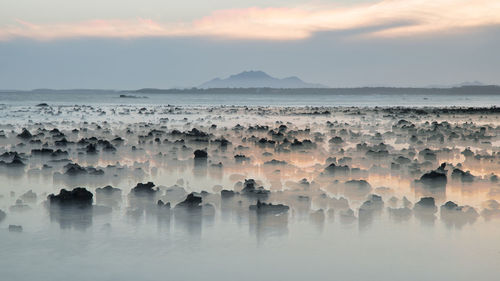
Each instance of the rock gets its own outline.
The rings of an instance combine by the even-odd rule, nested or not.
[[[121,194],[121,189],[112,187],[113,186],[108,185],[106,186],[101,188],[97,188],[96,190],[96,194],[110,195]]]
[[[278,204],[274,205],[270,203],[269,204],[263,203],[262,203],[259,199],[255,205],[250,205],[249,208],[251,210],[259,212],[257,213],[274,214],[278,214],[285,213],[289,210],[288,206],[282,204]]]
[[[31,209],[26,203],[25,205],[21,199],[16,200],[16,201],[14,205],[10,206],[9,210],[12,212],[21,212],[26,211]]]
[[[0,210],[0,222],[2,222],[6,217],[6,213],[2,210]]]
[[[433,214],[437,212],[437,208],[435,204],[435,201],[433,197],[423,197],[416,203],[415,204],[414,208],[413,208],[415,212],[419,213],[428,214]]]
[[[10,162],[0,161],[0,165],[3,165],[10,168],[15,168],[24,167],[25,165],[21,158],[16,153],[12,159],[12,161]]]
[[[65,175],[73,176],[82,175],[88,174],[87,170],[79,165],[75,163],[68,163],[68,164],[64,166],[65,170]]]
[[[431,208],[436,207],[434,198],[432,197],[424,197],[420,199],[421,200],[414,205],[416,206]]]
[[[277,165],[275,166],[283,165],[287,165],[287,162],[283,160],[279,160],[273,159],[272,160],[264,162],[264,165]]]
[[[425,174],[421,176],[419,182],[429,187],[439,188],[442,187],[446,187],[447,182],[447,178],[446,174],[439,172],[435,171],[431,171],[431,172]]]
[[[17,137],[25,140],[31,139],[33,136],[27,129],[23,128],[22,133],[18,134]]]
[[[176,207],[181,207],[196,208],[201,207],[200,205],[202,202],[202,198],[199,196],[197,196],[193,193],[189,193],[191,194],[188,194],[185,200],[176,205]]]
[[[158,188],[155,188],[155,184],[152,182],[148,182],[144,184],[142,183],[138,183],[131,191],[131,193],[137,196],[154,195],[158,192]]]
[[[401,207],[403,208],[387,208],[390,217],[397,221],[402,221],[407,220],[411,217],[412,213],[412,211],[411,209],[406,207]]]
[[[348,174],[350,170],[348,166],[344,165],[338,165],[338,167],[335,163],[331,163],[328,167],[325,168],[325,172],[326,174],[334,176],[335,175],[346,175]]]
[[[36,202],[37,197],[36,193],[35,193],[31,190],[28,191],[20,196],[21,199],[27,202]]]
[[[67,206],[86,207],[91,206],[93,201],[93,194],[89,191],[82,187],[78,187],[68,192],[66,189],[61,189],[58,195],[51,194],[47,197],[50,204],[53,205]]]
[[[342,138],[337,136],[333,137],[329,140],[329,143],[339,145],[337,144],[342,144],[344,142]]]
[[[221,190],[221,198],[223,199],[227,198],[231,198],[235,196],[237,194],[232,190]]]
[[[23,231],[23,229],[21,225],[9,225],[8,229],[10,233],[11,232],[17,232],[19,233]]]
[[[476,220],[479,215],[475,209],[469,206],[459,206],[455,203],[451,201],[447,201],[444,205],[441,206],[440,213],[441,219],[445,222],[447,226],[451,227],[452,226],[459,227],[459,228],[468,223],[472,223]]]
[[[170,202],[165,203],[161,200],[159,200],[158,199],[157,204],[158,207],[170,209],[171,207],[171,206]]]
[[[473,182],[475,177],[468,171],[466,172],[462,171],[461,169],[455,168],[452,172],[451,176],[453,180],[454,179],[460,180],[462,182]]]
[[[244,186],[242,190],[242,193],[246,195],[255,195],[259,196],[260,195],[267,196],[270,192],[269,190],[265,190],[264,187],[260,186],[261,187],[256,187],[256,183],[254,179],[245,179]]]
[[[204,159],[208,158],[208,155],[206,151],[204,150],[195,150],[194,153],[194,158],[197,159]]]

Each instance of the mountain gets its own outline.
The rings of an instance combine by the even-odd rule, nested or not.
[[[238,74],[232,75],[224,79],[216,78],[200,85],[199,88],[284,88],[327,88],[325,85],[309,83],[303,81],[297,77],[294,76],[280,79],[273,77],[262,71],[245,71]]]

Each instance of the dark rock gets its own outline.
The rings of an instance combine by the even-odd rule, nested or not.
[[[50,194],[47,198],[51,205],[69,206],[86,207],[91,206],[93,201],[93,194],[89,191],[82,187],[78,187],[68,192],[66,189],[61,189],[59,195]]]
[[[32,155],[43,156],[49,156],[55,151],[52,149],[47,148],[43,148],[41,149],[32,149],[31,152]]]
[[[63,167],[66,169],[65,174],[68,175],[72,176],[83,175],[88,174],[87,170],[79,165],[75,163],[69,163]]]
[[[434,198],[432,197],[422,197],[415,205],[415,207],[419,206],[420,207],[431,208],[435,208],[436,207]]]
[[[235,196],[237,194],[232,190],[221,190],[221,198],[231,198]]]
[[[335,163],[331,163],[328,167],[325,168],[325,172],[326,174],[334,176],[335,175],[347,175],[349,172],[349,167],[344,165],[336,165]]]
[[[254,179],[245,179],[244,186],[243,190],[242,188],[242,193],[248,195],[262,195],[266,196],[271,192],[269,191],[264,189],[264,187],[256,187],[256,183]]]
[[[159,200],[158,199],[157,204],[158,207],[170,209],[171,207],[170,202],[165,203],[161,200]]]
[[[146,183],[138,183],[131,191],[131,193],[137,196],[154,195],[158,192],[158,188],[155,188],[155,184],[152,182],[148,182]]]
[[[453,170],[451,175],[452,179],[456,179],[461,181],[464,182],[473,182],[475,177],[469,172],[470,171],[465,172],[460,169],[457,168]]]
[[[195,150],[194,153],[194,158],[197,159],[204,159],[208,158],[208,153],[204,150]]]
[[[436,171],[432,171],[430,172],[425,174],[421,176],[419,182],[427,186],[432,187],[446,187],[447,181],[447,177],[444,173]]]
[[[289,208],[288,206],[282,204],[278,204],[274,205],[270,203],[269,204],[263,203],[262,203],[259,199],[255,205],[250,205],[249,208],[251,210],[259,212],[257,213],[270,214],[279,214],[288,212]]]
[[[117,194],[121,194],[121,189],[112,187],[113,186],[108,185],[106,186],[101,188],[97,188],[96,190],[96,194],[112,195]]]
[[[264,165],[287,165],[287,162],[285,161],[273,159],[272,160],[264,162]]]
[[[89,154],[93,154],[97,153],[97,149],[96,145],[91,143],[92,144],[88,144],[86,148],[86,152]]]
[[[16,154],[12,159],[12,161],[10,162],[0,161],[0,165],[2,165],[11,168],[15,168],[24,167],[25,165],[21,158]]]
[[[198,196],[195,195],[195,193],[192,193],[188,194],[185,200],[177,204],[176,207],[181,207],[196,208],[201,207],[200,205],[202,202],[202,197]]]
[[[33,136],[27,129],[23,128],[22,133],[18,134],[17,137],[23,139],[28,140],[26,139],[31,139]]]

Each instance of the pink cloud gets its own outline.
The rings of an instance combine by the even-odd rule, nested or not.
[[[46,24],[39,24],[18,20],[17,24],[0,27],[0,39],[23,37],[45,40],[76,37],[134,38],[141,37],[212,37],[236,39],[295,40],[307,38],[317,32],[377,27],[376,32],[367,32],[365,36],[392,37],[434,33],[444,31],[455,31],[460,29],[500,24],[500,1],[496,0],[383,0],[375,3],[352,5],[340,7],[276,8],[256,8],[221,10],[192,22],[176,23],[160,23],[149,19],[113,20],[93,20],[82,22]]]

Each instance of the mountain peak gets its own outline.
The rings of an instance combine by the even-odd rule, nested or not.
[[[204,83],[198,87],[203,88],[325,88],[327,87],[319,84],[306,83],[296,76],[287,77],[282,79],[273,77],[263,71],[255,70],[250,70],[248,71],[244,71],[240,73],[232,75],[224,79],[216,78]]]
[[[249,71],[244,71],[240,73],[233,75],[232,75],[228,78],[247,79],[263,79],[272,78],[271,76],[266,73],[262,71],[257,71],[251,70]]]

